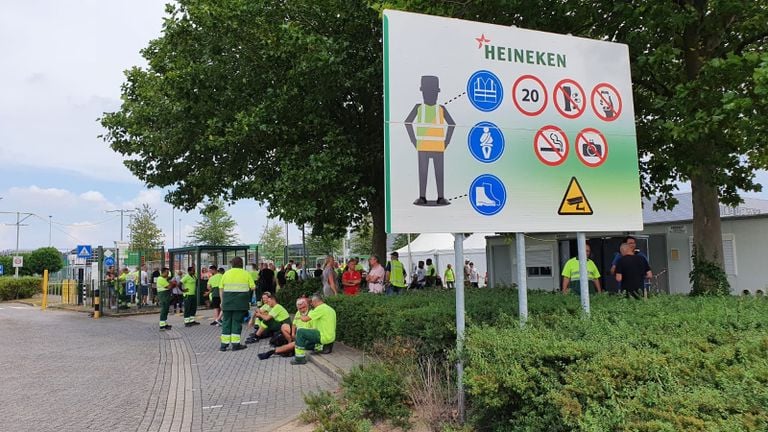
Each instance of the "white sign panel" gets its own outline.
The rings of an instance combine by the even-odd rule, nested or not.
[[[12,260],[12,264],[14,268],[19,268],[23,267],[23,256],[14,256]]]
[[[550,232],[631,231],[643,229],[636,140],[628,50],[625,45],[475,22],[394,11],[384,11],[385,136],[387,232]]]

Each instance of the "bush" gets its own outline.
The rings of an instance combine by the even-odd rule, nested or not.
[[[408,395],[405,390],[405,380],[403,375],[392,367],[380,362],[373,362],[356,367],[344,376],[342,383],[345,399],[355,405],[360,407],[364,416],[374,421],[385,420],[391,420],[394,425],[403,428],[408,428],[409,424],[410,410],[408,404]]]
[[[4,277],[0,277],[0,301],[13,300],[18,299],[29,298],[34,295],[42,292],[42,279],[38,277],[34,277],[28,276],[16,278],[14,277],[6,276]]]
[[[491,326],[476,326],[469,329],[466,344],[466,368],[465,383],[470,396],[473,423],[495,431],[545,430],[550,431],[762,431],[768,429],[768,343],[768,309],[763,301],[750,299],[661,296],[642,302],[595,296],[591,319],[580,319],[567,314],[540,319],[533,310],[529,324],[522,329],[512,321]]]
[[[372,425],[370,421],[363,418],[363,413],[361,409],[358,405],[353,404],[346,406],[341,406],[341,401],[328,391],[323,391],[318,393],[306,395],[304,399],[307,405],[306,409],[301,415],[302,420],[309,423],[316,423],[320,426],[315,431],[334,432],[368,432],[372,430]]]
[[[322,283],[319,279],[309,278],[311,279],[292,281],[288,282],[287,285],[279,289],[276,294],[277,301],[291,313],[296,313],[296,301],[299,297],[304,296],[309,297],[315,293],[322,292]]]

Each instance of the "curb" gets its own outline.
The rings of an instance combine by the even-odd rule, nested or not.
[[[327,357],[328,355],[319,354],[315,353],[311,353],[306,357],[308,357],[308,361],[314,365],[323,372],[331,378],[338,383],[341,383],[345,371],[335,365],[327,359],[322,357]]]

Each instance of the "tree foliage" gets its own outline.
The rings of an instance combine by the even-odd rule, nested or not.
[[[30,270],[32,274],[37,274],[42,275],[46,269],[51,273],[55,273],[62,269],[64,263],[62,255],[56,248],[50,247],[44,247],[35,250],[27,255],[24,262],[25,266]]]
[[[268,259],[274,260],[283,258],[286,244],[286,238],[281,224],[274,224],[270,225],[269,221],[259,240],[260,248],[260,255]]]
[[[214,199],[201,211],[202,219],[193,229],[189,236],[190,243],[196,245],[219,245],[223,246],[232,245],[239,243],[239,239],[235,231],[236,223],[227,211],[224,202],[218,199]]]
[[[162,230],[158,227],[156,221],[158,212],[145,202],[141,207],[137,207],[128,226],[130,233],[130,249],[134,251],[148,252],[160,248],[163,244],[163,240],[164,236]]]
[[[327,233],[318,234],[313,231],[313,232],[306,236],[306,247],[309,255],[326,255],[330,254],[338,257],[343,251],[343,237],[335,234]]]

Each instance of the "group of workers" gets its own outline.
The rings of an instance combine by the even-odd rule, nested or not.
[[[298,312],[292,321],[286,309],[278,303],[274,293],[269,290],[262,290],[262,303],[254,312],[249,323],[257,329],[246,342],[252,343],[269,338],[275,348],[260,354],[259,359],[266,359],[275,354],[284,355],[295,354],[292,364],[306,364],[306,351],[331,352],[336,333],[336,312],[325,303],[321,295],[317,294],[310,299],[301,297],[297,301]],[[242,257],[234,257],[231,262],[231,269],[211,267],[206,292],[214,312],[212,324],[220,326],[220,352],[244,350],[249,345],[241,343],[242,326],[248,320],[252,296],[256,286],[253,275],[244,269]],[[171,301],[171,290],[180,283],[185,294],[184,321],[186,327],[200,324],[195,320],[196,306],[196,290],[197,280],[194,267],[190,267],[179,283],[169,278],[170,270],[164,267],[156,282],[160,311],[159,324],[161,330],[169,330],[172,326],[167,322]]]

